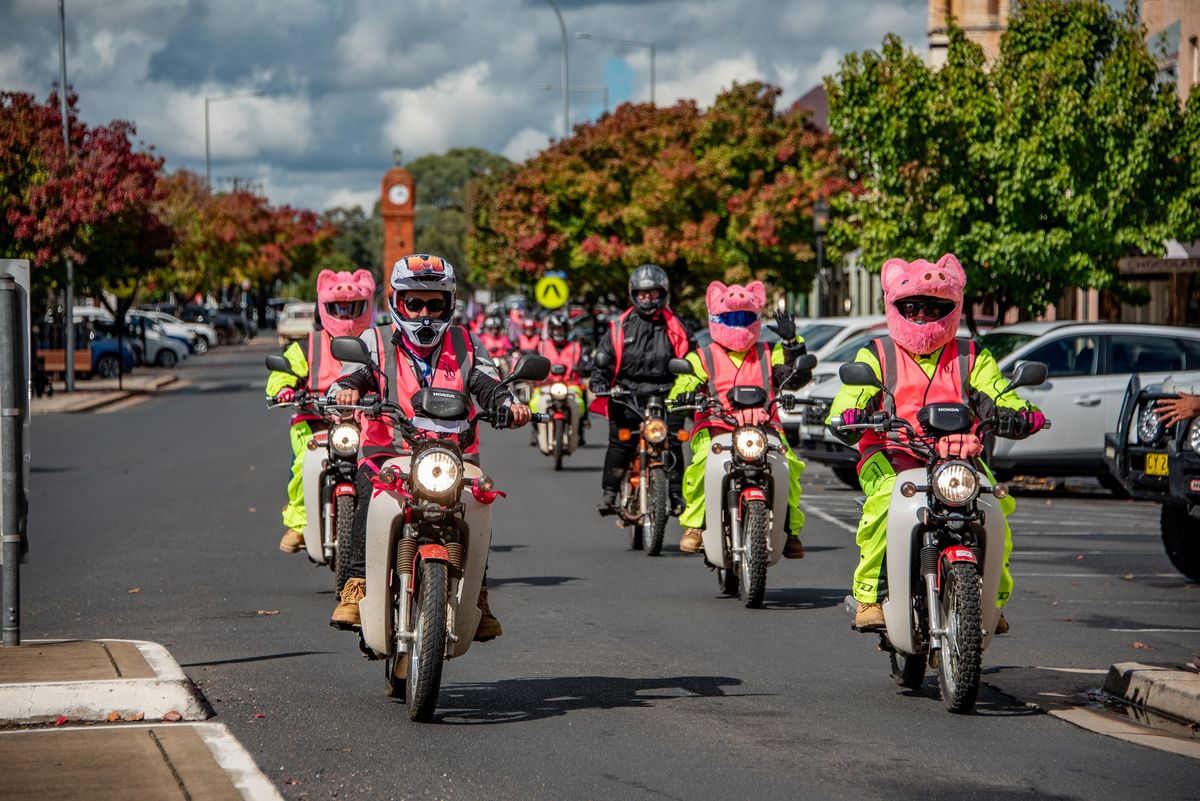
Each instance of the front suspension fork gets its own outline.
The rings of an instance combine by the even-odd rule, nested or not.
[[[641,520],[644,524],[649,522],[649,490],[648,486],[649,480],[648,470],[649,456],[643,439],[639,452],[639,508]]]
[[[941,616],[938,586],[938,563],[940,556],[937,546],[934,532],[926,531],[921,552],[921,572],[926,591],[927,616],[929,624],[929,647],[931,651],[941,651],[946,633]]]

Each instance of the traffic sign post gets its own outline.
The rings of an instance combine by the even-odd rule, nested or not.
[[[566,304],[569,299],[569,288],[566,280],[560,276],[547,275],[538,280],[534,292],[535,298],[540,305],[547,309],[552,310],[560,308]]]

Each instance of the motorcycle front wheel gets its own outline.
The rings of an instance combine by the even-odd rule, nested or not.
[[[436,708],[446,647],[448,572],[444,562],[422,561],[418,584],[413,594],[415,619],[408,661],[407,690],[406,701],[410,719],[419,722],[430,722]]]
[[[981,581],[974,564],[965,562],[952,563],[945,573],[939,604],[946,633],[938,660],[938,675],[943,704],[950,712],[964,714],[973,710],[981,682],[982,630],[981,595]]]
[[[665,469],[661,467],[650,468],[649,475],[649,486],[650,520],[645,536],[645,543],[647,556],[656,556],[661,553],[667,520],[669,515],[667,478]]]
[[[348,570],[350,561],[348,552],[351,540],[351,530],[357,502],[356,497],[352,495],[342,495],[335,498],[335,529],[334,552],[333,557],[329,562],[329,567],[335,572],[336,590],[340,592],[341,587],[344,583]]]
[[[555,471],[561,471],[564,451],[564,445],[563,441],[564,435],[564,420],[554,420],[553,427],[553,449],[554,467]]]
[[[768,564],[767,544],[769,517],[765,501],[754,500],[744,503],[742,526],[742,534],[746,549],[741,562],[741,598],[747,608],[760,608],[765,596],[767,568]]]

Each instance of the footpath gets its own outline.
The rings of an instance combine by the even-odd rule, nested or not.
[[[35,415],[61,413],[75,413],[92,411],[133,397],[151,395],[161,391],[178,381],[176,374],[125,375],[121,380],[93,378],[85,381],[77,381],[74,392],[66,393],[61,382],[55,382],[53,396],[32,397],[30,412]]]
[[[91,801],[282,801],[280,794],[224,725],[207,721],[213,714],[204,698],[167,651],[156,643],[130,640],[32,640],[15,647],[0,647],[0,765],[4,766],[0,795],[12,801],[63,801],[87,798]]]

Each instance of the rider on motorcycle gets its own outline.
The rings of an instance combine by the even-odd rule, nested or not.
[[[517,402],[507,387],[501,385],[497,369],[480,340],[461,327],[449,324],[457,288],[453,266],[440,257],[421,254],[407,256],[396,262],[390,275],[388,302],[394,328],[387,342],[381,329],[362,337],[387,380],[381,383],[379,373],[367,366],[357,366],[334,383],[329,391],[339,405],[355,405],[365,393],[380,393],[385,383],[389,398],[406,410],[406,416],[412,419],[411,396],[425,386],[465,391],[484,409],[507,408],[512,426],[522,426],[530,420],[530,408]],[[364,428],[361,462],[356,482],[358,503],[351,531],[349,577],[341,590],[339,602],[331,617],[331,626],[347,629],[360,625],[359,603],[365,592],[365,547],[367,514],[374,487],[372,480],[387,460],[406,450],[407,445],[399,431],[383,420],[369,420]],[[486,583],[481,589],[478,603],[483,615],[474,638],[478,640],[491,639],[503,633],[499,622],[489,611]],[[465,444],[464,455],[468,460],[478,461],[478,444]]]
[[[503,323],[498,316],[490,316],[484,320],[483,332],[479,338],[489,356],[495,359],[506,357],[513,349],[512,343],[503,331]]]
[[[582,390],[584,366],[582,347],[580,343],[569,341],[569,330],[566,315],[560,312],[555,312],[547,320],[547,337],[540,340],[534,352],[549,359],[552,366],[561,365],[568,371],[560,376],[551,375],[544,384],[535,388],[530,405],[534,412],[546,412],[542,401],[543,391],[551,383],[560,381],[568,385],[577,404],[582,426],[586,419],[586,412]],[[582,445],[583,436],[581,427],[580,440]]]
[[[633,272],[629,280],[629,294],[632,306],[613,322],[596,347],[597,358],[602,354],[608,360],[605,366],[594,365],[589,387],[596,394],[606,393],[615,386],[633,394],[635,402],[648,395],[666,396],[675,381],[668,369],[668,362],[671,357],[682,358],[694,347],[694,340],[669,308],[669,279],[662,267],[644,263]],[[609,443],[602,476],[603,497],[598,509],[604,514],[613,511],[624,474],[638,447],[636,437],[622,442],[618,434],[622,428],[638,430],[641,420],[621,404],[609,404],[607,397],[599,397],[592,406],[592,410],[609,418]],[[668,473],[671,514],[682,514],[685,506],[682,490],[682,443],[676,435],[682,425],[678,415],[668,417],[669,429],[668,439],[672,462]]]
[[[857,352],[855,360],[869,365],[894,396],[894,401],[877,388],[845,385],[835,397],[826,422],[836,437],[860,449],[859,480],[866,497],[856,535],[861,557],[854,574],[852,593],[858,602],[854,625],[861,631],[883,630],[885,623],[880,601],[888,589],[885,562],[887,513],[897,473],[924,464],[900,443],[892,442],[873,432],[842,432],[839,426],[868,423],[873,412],[885,410],[917,427],[916,412],[929,402],[967,403],[979,420],[992,417],[997,406],[1013,411],[1021,420],[1025,437],[1043,428],[1045,416],[1013,393],[1003,394],[1008,385],[989,350],[977,350],[973,339],[956,339],[967,277],[954,254],[945,254],[935,265],[923,259],[909,263],[895,257],[884,264],[881,273],[888,333]],[[1008,603],[1013,583],[1008,563],[1013,543],[1007,519],[1015,509],[1015,500],[1009,495],[998,504],[1006,519],[1004,562],[996,604],[1002,609]],[[984,450],[979,436],[973,432],[941,438],[937,450],[944,457],[975,458]],[[1008,624],[1002,613],[995,634],[1008,632]]]
[[[369,271],[361,269],[353,273],[322,270],[317,279],[317,324],[307,338],[290,343],[282,353],[296,375],[272,370],[267,379],[266,393],[275,403],[291,403],[298,388],[314,394],[324,394],[328,388],[343,372],[342,364],[330,354],[330,342],[334,336],[358,336],[372,326],[375,279]],[[303,461],[307,443],[314,432],[329,427],[321,416],[298,411],[290,420],[290,438],[293,454],[291,474],[287,487],[288,501],[283,510],[282,517],[285,532],[278,547],[283,551],[291,554],[304,550],[303,532],[307,521],[302,488]]]
[[[795,361],[807,352],[803,339],[797,336],[794,322],[788,315],[776,313],[774,329],[782,341],[773,347],[759,341],[761,326],[760,315],[766,304],[765,286],[759,281],[729,286],[714,280],[707,290],[706,299],[712,343],[688,354],[685,358],[692,364],[693,374],[678,376],[668,399],[689,406],[700,394],[712,400],[720,400],[726,413],[732,414],[725,396],[734,385],[758,385],[767,390],[769,401],[778,389],[799,389],[811,380],[811,371],[795,371]],[[705,520],[705,472],[712,432],[723,433],[733,429],[729,424],[703,412],[698,412],[691,439],[692,460],[684,473],[683,488],[687,505],[679,523],[684,529],[679,548],[686,553],[698,553],[702,548]],[[785,447],[788,466],[788,537],[782,555],[790,559],[804,558],[804,551],[800,536],[805,517],[799,507],[801,492],[800,477],[806,466],[794,454],[781,433],[780,441]],[[769,421],[778,429],[778,413],[774,411]]]
[[[539,344],[543,341],[538,331],[537,321],[530,317],[526,317],[522,320],[521,328],[516,345],[516,349],[524,353],[537,353]]]

